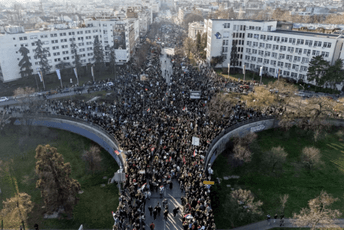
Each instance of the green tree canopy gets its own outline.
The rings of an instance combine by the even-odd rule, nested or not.
[[[326,77],[324,78],[325,75],[328,67],[329,67],[329,62],[325,60],[324,59],[322,55],[318,55],[320,56],[314,56],[311,60],[309,64],[307,76],[308,76],[308,80],[312,81],[315,80],[316,84],[320,86],[322,86],[324,85],[326,81]]]
[[[104,68],[104,56],[103,47],[99,40],[98,36],[96,36],[94,40],[94,45],[93,50],[94,54],[93,58],[94,56],[96,70],[99,71]]]
[[[39,178],[36,183],[36,187],[41,190],[41,194],[44,200],[46,209],[48,213],[51,213],[58,210],[62,206],[66,212],[66,213],[71,214],[74,206],[77,202],[76,194],[77,194],[81,187],[78,181],[74,179],[70,178],[71,170],[70,163],[65,163],[62,155],[57,152],[57,149],[48,145],[43,146],[39,145],[36,149],[36,154],[35,158],[37,159],[36,166],[36,173]]]
[[[19,50],[22,56],[22,58],[19,62],[20,70],[21,77],[27,77],[31,76],[33,72],[32,67],[31,69],[32,64],[28,55],[29,51],[26,47],[22,46]]]
[[[51,67],[48,62],[47,56],[51,54],[50,53],[47,48],[43,48],[43,44],[41,40],[39,39],[36,43],[36,47],[34,50],[35,53],[34,56],[35,59],[39,59],[39,64],[41,68],[40,69],[44,75],[50,72],[51,68]]]

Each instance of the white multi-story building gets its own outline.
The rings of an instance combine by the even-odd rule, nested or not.
[[[204,23],[202,22],[191,22],[193,23],[189,23],[188,32],[188,37],[194,40],[196,40],[198,32],[199,34],[203,34],[204,28]]]
[[[126,63],[134,53],[135,44],[139,39],[139,21],[136,19],[114,20],[102,20],[91,20],[85,22],[86,27],[82,27],[66,29],[61,29],[39,30],[23,32],[23,29],[2,30],[0,37],[0,81],[7,82],[21,78],[20,71],[19,62],[22,58],[19,50],[22,45],[29,50],[29,56],[32,64],[33,74],[37,74],[37,69],[40,69],[39,60],[34,59],[34,50],[36,47],[35,42],[39,39],[44,43],[43,47],[48,49],[50,53],[48,57],[49,64],[52,65],[51,72],[56,71],[56,65],[62,62],[69,63],[73,66],[75,65],[74,56],[71,51],[71,42],[74,41],[78,48],[78,54],[83,65],[94,62],[93,55],[93,45],[95,37],[98,36],[99,40],[103,46],[105,61],[109,62],[109,51],[108,47],[115,46],[116,62],[120,64]]]
[[[254,71],[258,71],[260,67],[263,67],[263,72],[272,76],[276,76],[279,70],[280,76],[292,78],[296,80],[302,80],[309,83],[314,83],[307,80],[308,65],[313,56],[323,55],[325,60],[332,64],[339,58],[344,59],[344,54],[342,51],[344,38],[338,35],[314,33],[288,30],[276,30],[277,21],[241,20],[215,19],[205,20],[204,32],[207,32],[207,60],[209,64],[212,57],[223,55],[226,61],[216,67],[227,67],[229,62],[232,67],[237,67],[241,68],[245,65],[246,69]],[[231,54],[233,46],[237,48],[238,59],[238,63],[231,63]]]

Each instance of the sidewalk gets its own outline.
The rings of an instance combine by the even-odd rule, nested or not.
[[[251,224],[244,226],[232,229],[233,230],[262,230],[275,228],[279,228],[280,223],[280,219],[277,219],[275,224],[274,222],[273,224],[274,219],[271,219],[270,225],[267,224],[267,220],[262,221]],[[300,228],[294,226],[290,223],[290,219],[285,219],[285,223],[283,227],[284,228]],[[343,228],[344,228],[344,219],[339,219],[334,223],[336,224]]]

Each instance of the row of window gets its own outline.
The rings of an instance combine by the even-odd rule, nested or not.
[[[313,56],[317,56],[321,55],[325,57],[329,57],[329,52],[321,51],[321,52],[317,50],[303,49],[303,54],[305,54],[309,57],[312,53]],[[256,49],[246,48],[246,52],[250,54],[257,54],[261,55],[270,56],[270,52],[268,51],[258,50]],[[302,49],[300,48],[296,48],[295,50],[295,54],[296,53],[300,55],[302,54]],[[289,52],[293,53],[294,51],[294,47],[288,47],[288,52]],[[280,51],[286,51],[286,47],[284,46],[282,49],[282,45]],[[278,53],[272,52],[273,56],[272,54],[273,58]],[[284,56],[284,54],[280,54],[280,56]],[[279,49],[277,48],[278,49],[273,49],[275,50]],[[286,55],[289,56],[291,55]]]
[[[23,37],[19,37],[20,42],[21,41],[28,40],[28,36],[21,36]],[[38,39],[38,35],[33,35],[29,37],[31,38],[29,39]],[[44,34],[40,35],[40,38],[48,38],[48,36],[47,34]],[[50,37],[57,37],[58,35],[57,33],[53,33],[55,34],[50,34]],[[67,33],[60,33],[59,35],[62,36],[67,36]],[[85,34],[87,34],[91,33],[91,30],[87,30],[86,29]],[[83,31],[77,31],[78,36],[79,35],[83,34]],[[75,35],[75,32],[69,32],[68,35]],[[97,33],[98,31],[98,30],[93,30],[93,33]],[[107,30],[104,30],[104,34],[107,34]],[[14,38],[13,36],[13,40],[16,40],[15,36]],[[92,37],[90,36],[86,36],[90,38]],[[101,32],[101,30],[99,30],[99,32]],[[82,36],[81,38],[83,38]]]
[[[268,73],[271,75],[277,76],[279,72],[280,76],[289,77],[289,76],[293,78],[297,78],[305,80],[307,80],[307,78],[306,74],[302,74],[302,73],[299,74],[294,72],[286,71],[278,71],[280,70],[279,69],[264,67],[263,68],[263,72]],[[259,69],[260,65],[251,64],[247,63],[245,63],[246,68],[249,68],[253,70],[255,69]]]
[[[304,44],[310,46],[314,46],[326,48],[331,48],[331,42],[314,41],[314,44],[312,40],[308,40],[291,38],[275,36],[267,35],[260,35],[260,39],[268,41],[284,42],[288,42],[289,39],[289,43],[293,44],[302,45]],[[250,38],[255,38],[259,40],[259,34],[256,34],[248,33],[247,37]]]
[[[297,71],[299,70],[302,71],[307,71],[308,67],[306,66],[300,66],[297,64],[293,64],[285,62],[272,60],[260,58],[252,57],[251,58],[246,56],[245,59],[247,61],[252,61],[260,63],[264,63],[264,65],[272,65],[276,66],[283,68],[283,67],[291,69],[289,68],[291,68]]]

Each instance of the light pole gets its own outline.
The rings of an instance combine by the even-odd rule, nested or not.
[[[1,230],[3,230],[3,219],[1,219]],[[1,188],[0,187],[1,200],[3,200]]]

